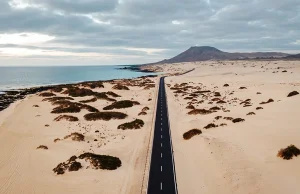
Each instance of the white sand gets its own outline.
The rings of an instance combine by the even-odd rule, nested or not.
[[[220,98],[226,101],[237,98],[236,103],[222,105],[231,112],[220,111],[206,115],[188,115],[186,107],[189,100],[184,100],[180,93],[177,98],[172,90],[167,89],[172,137],[174,150],[178,192],[191,194],[202,193],[242,194],[257,193],[271,194],[294,193],[299,193],[299,186],[300,174],[299,167],[300,157],[295,157],[290,160],[284,160],[276,156],[279,150],[293,144],[300,149],[300,130],[299,126],[300,104],[300,95],[288,98],[288,93],[295,90],[300,92],[300,62],[273,61],[273,62],[252,61],[211,62],[187,63],[177,65],[186,70],[197,67],[193,72],[180,76],[166,78],[166,84],[187,83],[191,86],[199,86],[204,90],[208,90],[220,92],[222,96]],[[202,129],[202,134],[185,141],[182,137],[183,133],[194,128]],[[239,117],[245,119],[245,122],[237,123],[221,119],[215,120],[216,116],[226,116],[235,118]],[[195,104],[196,108],[203,108],[208,109],[214,106],[221,106],[215,103],[209,104],[210,99],[201,104]],[[202,128],[210,123],[227,123],[227,126],[207,129]],[[250,98],[253,106],[243,107],[240,102]],[[258,104],[269,99],[273,98],[275,102],[263,105]],[[248,112],[255,112],[257,115],[246,116]],[[244,90],[240,90],[241,85],[248,88]],[[229,87],[223,87],[224,83],[229,83]],[[264,110],[256,110],[260,105]],[[230,91],[235,91],[233,95],[229,95]],[[202,100],[201,95],[196,100]],[[282,73],[285,69],[288,73]],[[255,94],[261,91],[261,95]],[[278,70],[278,73],[271,73]]]
[[[60,114],[50,114],[51,110],[55,107],[49,102],[41,102],[44,98],[36,95],[30,96],[26,99],[8,108],[0,114],[1,119],[3,122],[0,129],[0,193],[64,193],[103,193],[108,194],[131,193],[139,193],[142,188],[142,182],[145,171],[146,156],[152,125],[156,88],[148,90],[138,87],[130,87],[129,91],[111,89],[113,85],[105,83],[105,88],[93,90],[99,92],[112,91],[122,96],[116,100],[136,100],[142,104],[130,108],[114,110],[128,114],[128,118],[121,120],[99,121],[85,121],[83,117],[89,111],[83,110],[79,113],[67,114],[78,117],[80,121],[75,122],[64,121],[56,122],[52,120]],[[62,175],[57,175],[51,170],[60,163],[64,162],[74,155],[79,155],[85,152],[89,152],[114,156],[120,158],[123,166],[113,171],[103,170],[86,169],[83,163],[84,168],[74,172],[67,172]],[[136,118],[140,118],[146,123],[142,129],[134,130],[124,130],[117,129],[117,126],[126,122],[132,121]],[[73,132],[78,132],[85,135],[85,142],[78,142],[70,140],[64,140],[54,143],[54,139],[63,137]],[[103,107],[112,103],[105,100],[99,100],[88,104],[102,110]],[[148,114],[143,116],[138,116],[138,114],[144,106],[149,106]],[[35,149],[40,145],[44,145],[48,146],[49,150]],[[82,98],[73,98],[77,101],[84,99],[89,99],[92,97],[86,97]],[[158,78],[150,78],[156,82]],[[94,133],[98,129],[101,133]],[[39,107],[33,107],[33,105],[39,105]],[[44,127],[47,123],[50,127]],[[66,96],[61,94],[56,94],[60,96]],[[152,97],[152,101],[147,100]]]

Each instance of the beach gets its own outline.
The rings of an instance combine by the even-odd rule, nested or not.
[[[178,193],[236,194],[253,193],[297,193],[297,189],[300,172],[296,170],[300,159],[298,156],[286,161],[277,155],[279,150],[292,144],[299,148],[300,131],[298,125],[300,95],[288,96],[293,91],[300,91],[300,65],[299,61],[261,60],[240,60],[238,61],[210,61],[152,65],[141,67],[147,71],[159,71],[166,75],[165,81],[171,134],[173,146]],[[45,88],[25,95],[0,113],[0,193],[103,193],[107,194],[128,193],[146,193],[153,134],[159,76],[148,76],[138,78],[70,84]],[[114,165],[105,167],[97,165],[97,160],[90,153],[110,157]],[[186,132],[196,128],[200,133],[186,139],[182,138]],[[98,116],[99,112],[118,112],[110,115]],[[144,121],[131,124],[138,119]]]
[[[155,109],[156,87],[158,79],[154,77],[145,77],[126,80],[116,80],[103,82],[97,82],[96,87],[91,84],[75,84],[62,89],[58,87],[46,91],[28,95],[23,99],[16,102],[0,113],[0,140],[1,144],[0,169],[0,193],[132,193],[141,193],[145,171],[149,142],[153,120],[153,113]],[[88,158],[80,160],[80,154],[91,153],[116,157],[121,161],[121,165],[108,167],[113,169],[102,169],[94,163],[98,161]],[[96,113],[95,109],[104,112],[116,111],[127,115],[126,118],[118,118],[94,120],[86,120],[84,115]],[[78,112],[70,113],[53,113],[57,106],[64,103],[70,103],[75,106],[84,107]],[[81,163],[81,169],[56,168],[62,163],[66,165],[72,156],[77,156],[76,161]],[[127,108],[104,111],[103,108],[124,100],[132,102]],[[122,124],[133,121],[138,118],[144,122],[137,129],[117,128]],[[68,117],[57,119],[62,115],[68,115]],[[65,98],[58,101],[54,100],[57,98]],[[79,120],[72,122],[73,117]],[[72,93],[72,88],[78,90]],[[87,94],[92,90],[93,94]],[[57,111],[64,112],[65,109]],[[113,87],[117,85],[122,87]]]

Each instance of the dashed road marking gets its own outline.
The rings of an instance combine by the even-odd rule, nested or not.
[[[161,167],[161,173],[162,171],[162,165]]]
[[[161,181],[160,186],[160,190],[164,189],[161,187],[163,186]]]

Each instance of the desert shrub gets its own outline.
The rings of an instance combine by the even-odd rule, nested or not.
[[[55,143],[61,140],[58,138],[54,139],[54,141]]]
[[[221,96],[220,92],[215,92],[214,95],[216,97],[220,97]]]
[[[192,138],[193,136],[198,135],[202,133],[202,131],[198,129],[192,129],[188,131],[183,134],[183,138],[186,140],[188,140]]]
[[[51,89],[52,92],[57,92],[58,93],[62,92],[63,88],[64,87],[58,86]]]
[[[103,110],[107,110],[118,109],[127,108],[131,107],[135,105],[139,105],[140,103],[135,101],[125,100],[121,100],[123,101],[119,101],[112,103],[113,104],[107,106],[103,108]]]
[[[233,118],[231,117],[224,117],[225,120],[233,120]]]
[[[39,107],[39,105],[33,105],[33,107]]]
[[[151,108],[147,107],[145,107],[141,110],[144,112],[149,110]]]
[[[71,172],[72,171],[77,171],[82,168],[82,167],[81,163],[80,163],[76,161],[77,157],[78,156],[72,156],[70,159],[65,162],[60,163],[53,169],[54,173],[58,174],[59,175],[64,174],[67,169]]]
[[[254,112],[250,112],[246,115],[255,115],[255,113]]]
[[[227,126],[227,124],[225,123],[221,123],[220,126]]]
[[[148,113],[143,111],[139,113],[138,116],[144,115],[148,115],[146,114]]]
[[[187,113],[190,115],[194,115],[199,114],[204,115],[213,113],[213,111],[204,109],[194,109],[189,112]]]
[[[218,127],[219,126],[213,123],[211,123],[207,125],[204,127],[206,129]]]
[[[83,82],[78,84],[82,86],[84,87],[87,87],[91,89],[100,88],[104,88],[103,82],[99,81],[92,81],[88,82]]]
[[[246,120],[241,118],[240,118],[236,118],[232,120],[233,123],[242,122]]]
[[[70,171],[78,171],[81,167],[82,169],[82,166],[80,162],[75,162],[77,161],[73,162],[72,162],[68,169]]]
[[[53,102],[65,100],[75,100],[73,98],[69,97],[52,97],[50,98],[46,98],[41,101],[46,101]]]
[[[221,100],[220,100],[216,103],[219,104],[223,104],[228,102]]]
[[[135,119],[134,121],[125,123],[118,126],[118,129],[126,130],[127,129],[139,129],[143,127],[144,125],[144,121],[139,119]]]
[[[111,96],[114,97],[121,97],[121,96],[111,91],[107,91],[109,92],[106,92],[106,94]]]
[[[61,115],[57,117],[53,120],[55,121],[59,121],[64,120],[73,122],[78,121],[80,120],[77,118],[78,117],[67,115]]]
[[[222,116],[216,116],[215,119],[218,120],[222,118]]]
[[[245,87],[241,87],[238,89],[248,89]]]
[[[129,115],[119,112],[99,112],[95,113],[90,113],[85,115],[84,117],[87,121],[91,121],[102,120],[108,121],[112,119],[124,119]]]
[[[73,133],[71,133],[71,134],[64,137],[64,139],[66,139],[70,138],[74,141],[84,141],[84,137],[85,138],[83,134],[75,132]]]
[[[212,111],[221,110],[221,108],[216,106],[214,107],[210,107],[212,108],[208,109]]]
[[[261,94],[261,92],[257,92],[256,94]]]
[[[289,93],[287,97],[291,97],[299,94],[299,92],[295,91],[293,91]]]
[[[56,107],[50,112],[54,114],[67,113],[77,113],[81,111],[81,108],[75,105],[71,105],[65,106],[66,105],[63,105]]]
[[[85,109],[90,112],[99,112],[99,110],[89,105],[85,104],[77,103],[78,102],[73,102],[65,100],[61,100],[63,101],[56,101],[51,104],[58,105],[60,106],[56,107],[55,107],[51,113],[59,114],[60,113],[77,113],[81,111],[81,109]]]
[[[118,84],[114,86],[113,85],[112,89],[119,90],[128,90],[130,89],[126,86],[119,84]]]
[[[261,102],[260,104],[265,104],[269,103],[274,102],[274,100],[270,98],[269,100],[265,102]]]
[[[99,93],[95,92],[94,95],[97,99],[101,99],[109,101],[117,101],[115,99],[111,98],[108,97],[106,92],[103,92]]]
[[[49,92],[42,92],[44,93],[40,93],[39,96],[44,97],[48,97],[57,96],[53,93]]]
[[[43,149],[47,150],[48,148],[48,147],[44,145],[41,145],[36,148],[37,149]]]
[[[196,108],[192,105],[189,105],[185,108],[188,109],[194,109]]]
[[[212,98],[211,101],[220,101],[222,99],[218,98]]]
[[[66,94],[73,97],[78,97],[93,96],[95,92],[92,91],[92,90],[84,88],[74,87],[68,87],[70,88],[66,88],[68,89],[62,93],[65,94]]]
[[[93,98],[86,100],[82,100],[78,102],[82,103],[86,103],[95,102],[97,101],[97,98],[93,97],[95,98]]]
[[[227,87],[229,86],[229,84],[225,84],[222,86]]]
[[[152,88],[155,88],[155,84],[149,84],[145,86],[144,89],[144,90],[148,90]]]
[[[300,151],[296,146],[292,145],[288,146],[287,148],[281,149],[279,151],[277,155],[277,156],[282,158],[288,160],[292,159],[295,155],[296,158],[299,154],[300,156]]]
[[[121,167],[122,164],[120,159],[119,158],[107,155],[99,155],[92,153],[84,153],[79,156],[79,159],[84,159],[90,162],[91,165],[96,169],[114,170],[120,167]]]
[[[185,97],[184,99],[186,100],[190,100],[194,98],[192,97],[188,96],[190,97]]]
[[[256,110],[264,109],[263,108],[263,107],[257,107]]]

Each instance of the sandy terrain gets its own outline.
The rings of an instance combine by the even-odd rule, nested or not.
[[[112,89],[113,84],[109,83],[104,83],[104,88],[92,89],[96,92],[103,92],[112,91],[122,96],[114,98],[117,100],[130,100],[137,101],[141,104],[129,108],[112,110],[128,114],[127,119],[105,121],[101,120],[95,121],[86,121],[83,116],[90,112],[83,110],[79,113],[66,113],[79,118],[78,122],[62,121],[57,122],[53,119],[62,114],[52,114],[51,112],[54,107],[50,102],[42,101],[45,97],[35,95],[29,96],[25,99],[12,105],[0,114],[1,119],[0,134],[0,193],[49,193],[54,194],[65,193],[103,193],[107,194],[132,193],[140,193],[144,174],[147,150],[153,121],[153,112],[155,108],[156,88],[145,89],[137,86],[128,86],[130,90],[116,90]],[[66,162],[73,155],[77,156],[85,152],[89,152],[117,157],[121,160],[122,166],[114,170],[109,170],[93,169],[88,162],[82,162],[83,168],[71,172],[67,171],[61,175],[55,174],[52,169],[62,162]],[[125,130],[117,129],[118,125],[132,121],[136,118],[141,119],[146,123],[141,129],[129,130]],[[96,102],[86,103],[101,111],[106,106],[112,103],[105,100],[98,99]],[[77,131],[85,136],[85,140],[80,142],[69,139],[64,139],[65,136]],[[74,97],[73,103],[82,100],[91,99],[91,97]],[[150,108],[145,115],[137,116],[145,106]],[[45,145],[49,149],[35,149],[41,145]],[[54,93],[58,96],[67,96],[67,95],[59,93]],[[149,78],[156,83],[158,78]],[[60,141],[54,142],[55,138],[60,138]],[[38,104],[38,108],[33,106]]]
[[[300,157],[295,157],[290,160],[285,160],[276,156],[279,150],[293,144],[300,149],[300,129],[299,131],[300,95],[286,97],[291,91],[300,91],[300,62],[294,61],[236,61],[216,62],[210,61],[206,62],[177,64],[176,68],[189,69],[196,69],[185,75],[166,78],[166,84],[170,84],[167,91],[172,137],[178,186],[178,192],[192,194],[200,193],[205,194],[240,194],[261,193],[265,194],[300,193],[298,188],[300,177],[299,165]],[[197,109],[209,109],[216,106],[222,109],[215,112],[204,115],[199,114],[193,115],[186,114],[193,109],[186,109],[189,102]],[[188,140],[183,140],[183,133],[194,128],[202,130],[202,134],[195,136]],[[244,122],[233,123],[232,121],[224,119],[224,117],[243,118]],[[208,90],[212,92],[200,94],[190,97],[191,92]],[[219,127],[205,129],[204,127],[211,123]],[[273,98],[274,102],[263,104],[259,104],[268,100]],[[172,89],[175,84],[188,83]],[[219,92],[221,96],[215,97],[213,92]],[[171,65],[164,65],[167,69],[172,70]],[[248,99],[252,99],[248,103],[240,103]],[[223,116],[219,120],[215,119],[216,116]],[[256,115],[246,115],[253,111]],[[177,89],[191,86],[180,91]],[[257,106],[264,109],[256,110]],[[225,103],[216,103],[221,100]],[[228,125],[219,126],[223,123]],[[245,86],[245,89],[238,89]],[[223,86],[228,83],[228,87]]]

